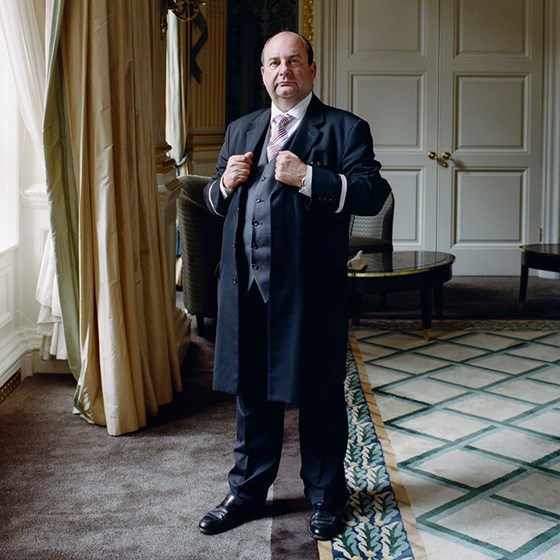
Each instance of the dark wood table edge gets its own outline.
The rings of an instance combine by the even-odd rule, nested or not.
[[[432,315],[432,305],[434,306],[436,318],[441,318],[443,314],[443,284],[452,278],[452,266],[455,261],[455,256],[449,253],[442,253],[451,258],[440,264],[415,270],[411,270],[382,273],[372,273],[348,270],[348,275],[350,287],[350,296],[362,296],[366,294],[384,294],[419,290],[421,302],[421,322],[424,339],[428,341],[431,337]],[[374,280],[377,285],[373,291],[370,286]]]
[[[529,272],[530,268],[541,270],[560,273],[560,253],[544,252],[540,253],[531,249],[531,247],[539,247],[542,245],[534,244],[520,246],[521,254],[521,264],[520,287],[518,303],[518,311],[523,312],[525,304],[528,286]],[[551,246],[560,248],[560,244],[543,244],[542,246],[547,247]]]

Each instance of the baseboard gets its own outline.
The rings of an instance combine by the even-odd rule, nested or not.
[[[14,374],[19,370],[22,378],[32,374],[31,365],[31,354],[40,348],[40,336],[31,330],[20,328],[7,333],[0,347],[0,387],[3,387]]]
[[[10,333],[0,345],[0,389],[12,386],[14,382],[12,378],[16,375],[19,380],[37,373],[56,374],[67,374],[71,373],[67,360],[50,359],[46,360],[41,358],[41,336],[31,329],[18,329]],[[176,308],[175,312],[174,323],[179,363],[183,361],[187,353],[191,340],[191,318],[183,310]]]
[[[22,377],[21,374],[21,370],[17,370],[5,383],[0,386],[0,404],[9,396],[21,382]]]
[[[0,346],[0,388],[10,383],[13,376],[18,373],[21,379],[36,373],[69,373],[68,361],[62,360],[45,360],[41,359],[41,343],[42,337],[36,333],[36,329],[21,329],[14,330],[7,335]]]
[[[35,373],[39,374],[43,373],[48,374],[70,374],[71,372],[68,361],[67,360],[51,359],[42,359],[39,351],[34,351],[32,357],[32,373],[35,374]]]

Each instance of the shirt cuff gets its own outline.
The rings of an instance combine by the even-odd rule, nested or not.
[[[223,175],[220,179],[220,185],[219,183],[220,190],[222,197],[227,199],[228,198],[232,195],[234,191],[225,187],[223,183]]]
[[[340,198],[339,205],[335,213],[339,213],[343,210],[345,202],[347,191],[347,180],[345,176],[341,174],[340,173],[341,183],[341,193]]]
[[[299,192],[304,195],[310,197],[312,196],[312,186],[313,168],[311,165],[307,165],[307,169],[305,179],[302,187],[300,187]],[[343,210],[345,202],[347,191],[347,180],[345,176],[341,174],[339,174],[341,181],[341,191],[339,203],[338,207],[335,213],[339,213]]]
[[[307,165],[306,175],[305,176],[303,185],[300,187],[299,192],[306,196],[311,197],[312,193],[312,186],[313,168],[311,165]]]

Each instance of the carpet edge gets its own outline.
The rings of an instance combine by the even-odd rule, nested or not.
[[[317,541],[317,546],[320,560],[333,560],[332,541],[329,540],[325,541]]]

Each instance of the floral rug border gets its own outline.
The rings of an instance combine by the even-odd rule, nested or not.
[[[364,558],[380,560],[423,560],[427,558],[404,487],[401,482],[395,458],[374,397],[354,334],[350,331],[347,358],[347,374],[345,384],[349,424],[349,439],[345,463],[346,476],[351,492],[345,511],[344,528],[340,535],[332,540],[318,543],[320,560],[358,560]]]
[[[491,331],[553,331],[560,330],[560,320],[510,320],[506,319],[502,320],[470,320],[443,319],[432,321],[431,327],[432,331],[482,330]],[[422,331],[421,320],[387,319],[361,319],[359,324],[351,326],[351,331],[367,329],[382,330],[393,330]]]

